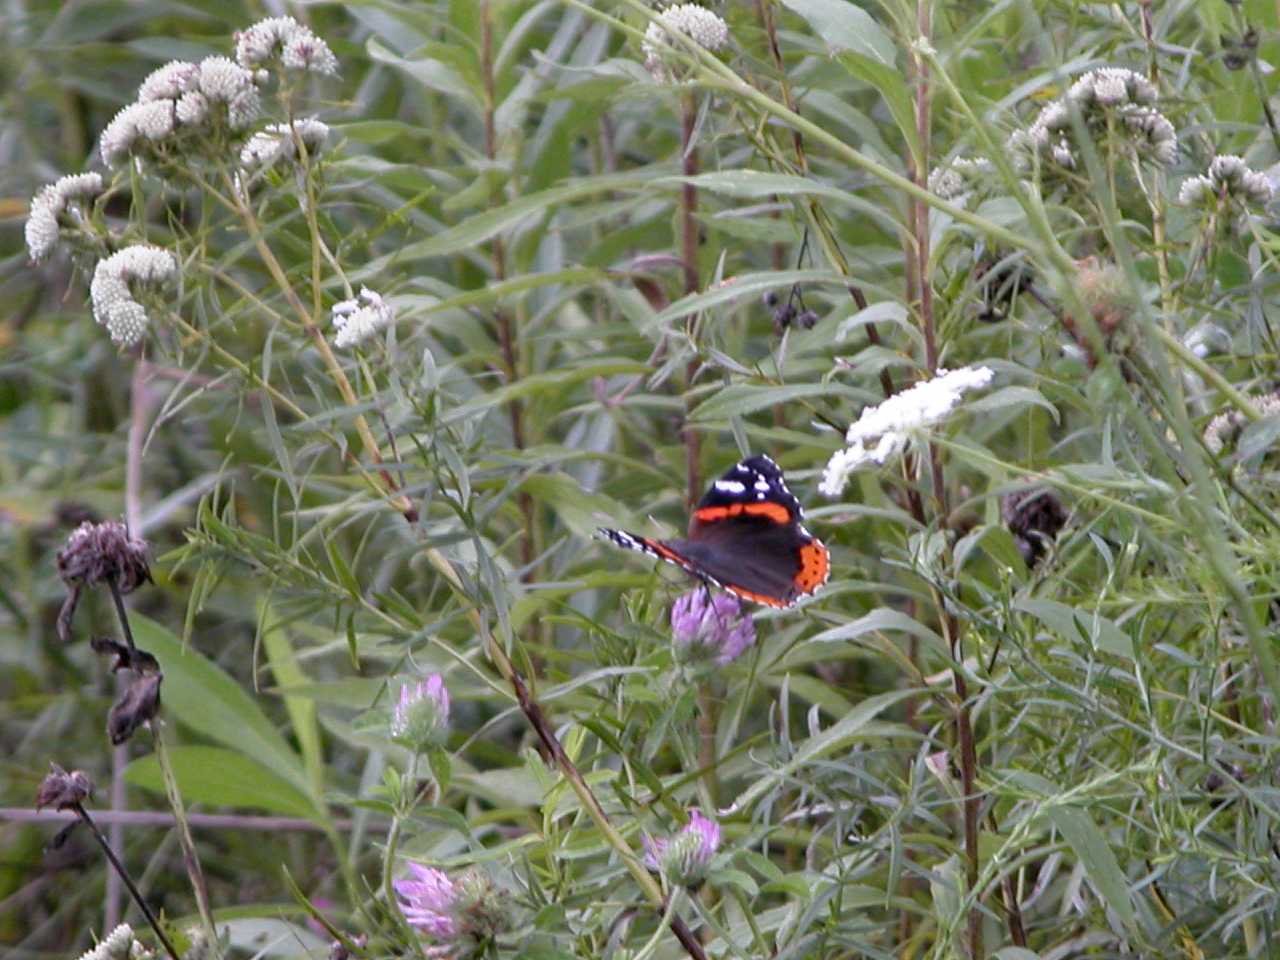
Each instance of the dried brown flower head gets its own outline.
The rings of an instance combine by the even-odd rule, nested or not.
[[[137,674],[121,697],[112,707],[108,715],[107,732],[113,745],[118,745],[129,739],[138,728],[154,719],[160,707],[160,691],[163,675],[158,672]]]
[[[131,592],[144,582],[150,582],[147,543],[140,538],[132,537],[124,523],[117,521],[108,521],[100,523],[84,522],[72,532],[63,548],[57,555],[57,566],[60,577],[67,583],[88,586],[101,582],[113,582],[123,595]]]
[[[87,774],[78,770],[68,772],[56,763],[50,762],[50,771],[42,781],[37,793],[35,805],[37,811],[49,805],[60,811],[77,806],[92,794],[93,784]]]
[[[1046,551],[1066,522],[1068,513],[1053,490],[1042,488],[1012,492],[1004,497],[1001,506],[1002,518],[1014,538],[1016,544],[1028,568],[1034,566]]]

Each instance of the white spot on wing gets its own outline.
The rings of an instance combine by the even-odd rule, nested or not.
[[[735,480],[717,480],[714,485],[715,489],[720,492],[731,494],[741,494],[745,492],[746,488],[745,484]]]

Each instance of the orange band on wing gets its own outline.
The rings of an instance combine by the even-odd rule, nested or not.
[[[704,507],[695,510],[693,515],[696,520],[705,523],[713,522],[740,515],[757,516],[763,517],[775,523],[785,524],[791,522],[793,518],[791,512],[782,504],[766,501],[760,502],[736,503],[725,506]]]
[[[797,588],[803,594],[812,593],[828,579],[830,568],[830,555],[828,550],[820,541],[814,540],[799,547],[800,569],[793,579]]]
[[[729,592],[743,599],[776,608],[785,608],[791,606],[794,601],[757,593],[729,583],[722,583],[722,587]]]

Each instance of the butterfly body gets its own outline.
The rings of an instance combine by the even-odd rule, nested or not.
[[[744,599],[774,607],[788,607],[819,589],[830,576],[829,551],[803,526],[803,511],[797,498],[788,490],[781,470],[771,458],[759,454],[739,462],[713,483],[692,513],[687,538],[658,540],[619,530],[601,528],[600,533],[619,546],[643,552],[679,566],[690,573]]]

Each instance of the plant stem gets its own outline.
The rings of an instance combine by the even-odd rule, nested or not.
[[[252,209],[228,174],[224,173],[224,179],[233,202],[233,207],[244,223],[251,240],[261,259],[320,354],[325,367],[347,406],[358,406],[358,400],[345,373],[313,316],[302,303],[289,281],[287,275],[267,243]],[[412,524],[417,521],[417,511],[410,499],[399,492],[399,488],[388,471],[381,467],[382,459],[381,450],[364,416],[358,413],[353,416],[353,422],[366,455],[377,468],[394,507]]]
[[[693,93],[681,97],[682,108],[681,127],[682,172],[686,180],[681,189],[681,214],[680,221],[681,257],[685,294],[697,293],[700,283],[697,259],[699,230],[696,218],[697,204],[697,188],[687,179],[696,175],[699,167],[699,156],[694,141],[697,119],[697,103]],[[689,392],[699,368],[696,340],[697,314],[690,316],[687,322],[687,332],[693,355],[686,368],[686,385],[685,421],[682,433],[686,454],[687,501],[691,505],[696,503],[701,495],[700,460],[701,436],[690,424],[689,415],[692,409]]]
[[[935,589],[934,598],[950,648],[955,696],[955,723],[959,745],[963,798],[962,812],[967,886],[975,895],[967,914],[968,952],[971,960],[983,960],[982,914],[978,908],[979,842],[981,799],[976,793],[977,761],[968,691],[963,672],[959,625]],[[925,366],[930,375],[936,374],[940,362],[932,286],[929,220],[930,208],[919,195],[911,199],[915,290],[925,351]],[[911,162],[912,179],[921,190],[926,190],[931,138],[931,91],[929,62],[921,53],[912,53],[915,78],[915,117],[918,154]],[[940,526],[945,527],[949,511],[939,448],[930,442],[928,452],[933,492]],[[931,0],[917,0],[916,11],[917,44],[927,45],[931,36]]]
[[[772,0],[757,0],[757,11],[768,39],[771,56],[779,77],[779,86],[785,106],[794,113],[798,113],[798,107],[789,84],[777,32]],[[845,277],[849,276],[849,265],[840,248],[826,212],[815,198],[808,202],[809,216],[827,252],[828,259]],[[798,128],[792,127],[792,141],[797,170],[804,176],[808,176],[809,166],[802,133]],[[847,290],[859,311],[867,309],[868,302],[860,286],[850,283]],[[895,390],[892,377],[887,367],[881,367],[880,382],[886,398],[892,396]],[[876,323],[865,323],[867,339],[873,347],[882,343]]]
[[[497,154],[496,120],[497,98],[493,40],[494,29],[492,0],[483,0],[480,6],[481,54],[484,94],[484,130],[486,159],[494,163]],[[509,311],[499,304],[493,310],[505,381],[509,386],[520,380],[518,331]],[[532,579],[533,570],[529,569],[537,554],[535,505],[530,493],[521,489],[516,495],[516,501],[523,519],[524,531],[521,543],[521,558],[525,568],[522,579]],[[513,397],[507,404],[513,447],[519,451],[526,447],[523,403],[519,397]],[[507,277],[505,241],[499,233],[491,242],[491,265],[495,282],[502,283]],[[490,206],[496,208],[500,201],[496,188],[490,192]]]
[[[402,928],[412,934],[412,930],[404,914],[394,888],[394,878],[395,856],[399,840],[403,818],[411,809],[417,798],[417,770],[419,757],[416,750],[411,753],[408,765],[401,783],[401,795],[398,799],[395,812],[389,828],[384,855],[382,885],[389,910]],[[404,795],[404,783],[408,781],[410,793],[407,801]],[[418,938],[414,935],[411,940],[418,943]],[[423,952],[419,943],[419,953]]]
[[[170,942],[160,926],[158,921],[145,901],[125,868],[82,804],[76,802],[71,808],[88,827],[99,844],[108,860],[129,891],[153,930],[171,960],[180,960],[179,954]]]
[[[211,949],[217,954],[217,936],[213,917],[209,902],[207,886],[199,860],[179,789],[168,755],[162,732],[162,723],[158,718],[150,722],[157,761],[161,771],[167,799],[176,823],[179,842],[182,849],[185,867],[194,892],[199,915]]]
[[[136,655],[137,649],[133,637],[127,613],[119,587],[114,578],[107,581],[113,600],[119,623],[128,648],[131,654]]]
[[[531,696],[524,680],[501,645],[497,643],[483,618],[474,606],[467,611],[467,616],[481,638],[488,657],[502,676],[510,685],[522,712],[588,814],[641,888],[653,909],[664,917],[667,905],[660,886],[636,856],[627,841],[612,824],[584,777],[564,750],[537,702]],[[431,547],[426,550],[427,560],[445,579],[464,602],[469,602],[463,582],[448,559],[438,549]],[[706,960],[705,950],[680,917],[672,915],[669,922],[670,928],[692,960]]]

